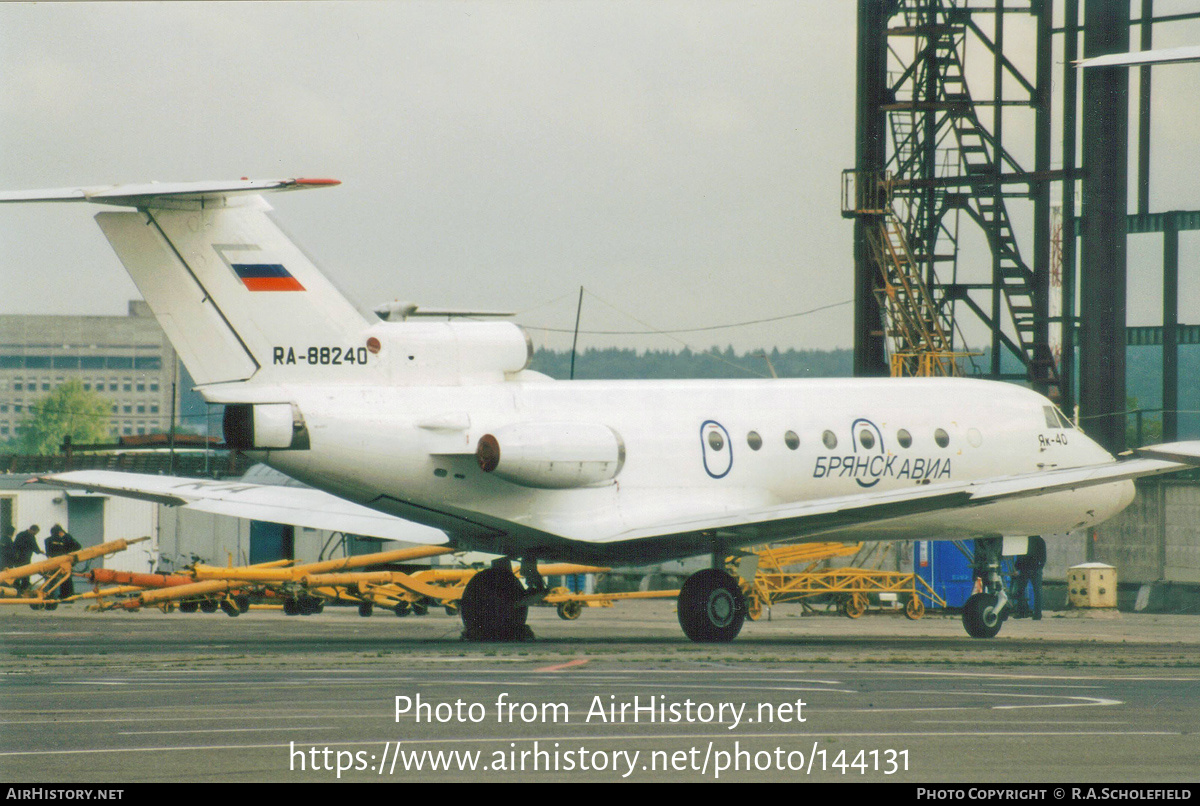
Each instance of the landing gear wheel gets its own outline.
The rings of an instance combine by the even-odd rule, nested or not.
[[[917,595],[913,595],[906,604],[904,612],[906,617],[911,620],[917,620],[923,617],[925,611],[925,607],[922,601]]]
[[[197,612],[199,609],[199,602],[195,601],[184,601],[179,603],[179,609],[181,613],[186,613],[188,614]]]
[[[218,602],[211,599],[207,599],[200,602],[199,607],[202,612],[211,614],[216,612],[218,608]]]
[[[427,615],[428,611],[428,603],[422,600],[412,603],[411,608],[414,615],[419,616]]]
[[[295,597],[287,597],[283,603],[283,613],[288,616],[294,616],[301,614],[300,604]]]
[[[47,611],[52,611],[56,610],[58,606],[58,602],[47,602],[43,608]]]
[[[221,610],[231,617],[236,617],[240,615],[242,611],[239,608],[236,602],[232,598],[228,598],[221,601],[219,604]]]
[[[458,615],[459,611],[457,604],[450,602],[452,603],[446,603],[444,607],[446,614],[450,616],[454,616]]]
[[[564,620],[573,620],[578,619],[582,612],[583,608],[583,604],[576,600],[563,601],[557,605],[557,612],[559,617]]]
[[[993,638],[999,633],[1004,619],[995,609],[997,597],[987,593],[977,593],[969,597],[963,607],[962,614],[963,625],[968,635],[974,638]]]
[[[410,613],[410,606],[408,602],[401,600],[393,608],[397,617],[407,617]]]
[[[756,621],[761,618],[763,611],[763,603],[757,596],[751,595],[745,597],[746,605],[746,615],[751,621]]]
[[[687,579],[680,591],[677,602],[678,618],[684,633],[692,640],[698,642],[731,642],[739,633],[746,617],[746,604],[736,579],[724,571],[716,569],[705,569],[694,574]]]
[[[464,627],[463,637],[467,640],[482,641],[512,641],[527,640],[532,635],[525,623],[528,615],[528,606],[517,604],[526,592],[512,572],[503,568],[490,567],[474,575],[465,587],[460,603],[460,610]]]
[[[239,594],[232,597],[240,613],[247,613],[250,607],[250,596],[246,594]]]
[[[865,595],[858,593],[853,593],[845,602],[843,606],[843,614],[852,619],[856,619],[864,615],[868,607],[868,601]]]
[[[372,616],[374,604],[371,602],[362,602],[358,607],[358,612],[361,617],[368,617]]]

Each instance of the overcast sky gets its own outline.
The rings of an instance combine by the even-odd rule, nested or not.
[[[853,226],[839,215],[841,170],[852,165],[854,148],[854,4],[851,0],[507,2],[0,4],[0,188],[27,189],[150,181],[317,176],[343,180],[338,188],[270,197],[280,221],[355,300],[368,306],[397,298],[431,306],[515,310],[527,326],[571,329],[579,286],[587,287],[583,329],[626,330],[696,328],[788,315],[833,305],[824,312],[767,325],[674,336],[583,336],[582,344],[661,348],[850,346]],[[137,293],[82,204],[0,207],[0,313],[120,314]],[[1161,175],[1191,177],[1157,208],[1198,207],[1194,111],[1187,112],[1192,134],[1162,136]],[[569,347],[569,337],[533,331],[538,344]],[[1176,81],[1196,94],[1195,66]]]

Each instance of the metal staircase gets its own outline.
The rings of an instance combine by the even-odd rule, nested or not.
[[[911,251],[909,239],[893,205],[889,204],[885,215],[881,216],[871,240],[883,282],[877,293],[880,305],[885,313],[886,333],[891,342],[891,375],[898,376],[961,375],[952,342],[952,321],[935,303],[921,275],[921,267]]]
[[[877,107],[885,114],[890,141],[884,164],[888,198],[849,210],[843,203],[843,215],[864,217],[871,231],[878,230],[870,249],[883,281],[876,294],[887,318],[886,328],[897,347],[903,342],[931,352],[951,352],[957,312],[970,310],[992,332],[992,376],[1015,377],[1000,371],[1000,352],[1008,351],[1022,363],[1026,380],[1051,397],[1060,395],[1061,378],[1049,344],[1044,318],[1038,320],[1039,303],[1045,318],[1046,299],[1039,298],[1034,273],[1022,256],[1007,206],[1015,198],[1029,200],[1036,177],[1025,171],[981,120],[980,111],[988,111],[998,132],[1003,108],[1035,105],[1037,93],[996,46],[972,15],[999,17],[996,7],[972,6],[968,0],[895,0],[887,26],[888,57],[886,90]],[[978,101],[969,88],[963,62],[968,40],[991,51],[994,97]],[[960,262],[960,226],[978,225],[991,252],[990,273]],[[1000,98],[999,85],[1021,86],[1021,98]],[[883,181],[872,176],[855,176],[856,184]]]

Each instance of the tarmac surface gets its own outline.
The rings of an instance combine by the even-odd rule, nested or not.
[[[1042,621],[1009,621],[992,641],[968,638],[957,616],[927,615],[920,622],[876,612],[855,620],[829,615],[802,616],[799,605],[776,606],[771,620],[749,621],[736,642],[720,645],[691,644],[679,630],[672,602],[644,601],[587,609],[577,621],[561,621],[550,607],[530,611],[536,641],[514,644],[462,643],[458,619],[439,612],[399,619],[384,610],[362,619],[353,608],[331,608],[307,618],[256,610],[233,619],[222,614],[94,613],[65,608],[47,613],[11,606],[0,609],[0,781],[48,783],[430,781],[827,781],[1003,783],[1194,782],[1200,773],[1200,616],[1120,613],[1048,614]]]

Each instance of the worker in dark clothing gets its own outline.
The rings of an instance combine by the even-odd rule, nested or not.
[[[45,552],[47,557],[54,557],[66,555],[81,549],[81,545],[57,523],[50,529],[50,535],[45,542]],[[59,598],[67,598],[74,595],[72,578],[69,574],[58,590]]]
[[[1046,545],[1044,539],[1039,536],[1031,536],[1028,541],[1027,553],[1016,558],[1014,563],[1016,572],[1012,580],[1015,599],[1014,615],[1019,618],[1027,616],[1039,621],[1042,617],[1042,599],[1043,571],[1046,560]]]
[[[34,553],[43,554],[36,541],[36,536],[39,531],[39,526],[35,524],[17,535],[13,542],[12,549],[12,568],[30,564]],[[23,593],[30,585],[29,577],[13,581],[18,593]]]
[[[15,546],[13,540],[13,535],[16,528],[6,523],[3,527],[3,532],[0,538],[0,569],[7,569],[15,566]]]

